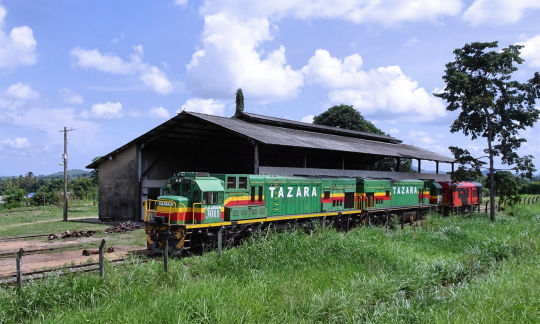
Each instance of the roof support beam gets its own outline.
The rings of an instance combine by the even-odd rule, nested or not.
[[[400,167],[401,161],[400,157],[397,157],[396,160],[396,172],[400,172]]]
[[[418,168],[418,173],[421,173],[421,159],[418,159],[418,165],[417,170]]]
[[[254,169],[254,174],[259,174],[259,154],[258,143],[255,141],[253,141],[254,149],[254,166],[253,171]]]
[[[436,163],[436,174],[439,174],[439,161],[435,161]]]

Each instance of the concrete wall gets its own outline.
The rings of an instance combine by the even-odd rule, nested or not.
[[[99,166],[98,177],[99,175],[99,216],[100,220],[123,220],[134,219],[138,216],[137,199],[138,195],[137,172],[137,163],[136,146],[132,147],[124,151],[114,155],[112,159],[102,162]]]

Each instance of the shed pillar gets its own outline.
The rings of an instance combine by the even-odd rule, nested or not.
[[[418,159],[418,173],[421,173],[421,159]]]
[[[451,172],[453,176],[454,170],[454,162],[452,162],[451,165]]]
[[[258,144],[257,142],[253,142],[254,146],[254,168],[253,173],[255,174],[259,174],[259,153]]]
[[[306,168],[307,168],[307,154],[304,150],[303,155],[303,167]]]
[[[137,166],[137,197],[136,201],[138,208],[135,209],[135,218],[138,220],[142,220],[144,215],[144,200],[145,200],[142,196],[143,193],[142,190],[143,164],[142,151],[144,147],[144,144],[139,144],[136,146]]]
[[[397,157],[396,160],[396,172],[400,172],[400,167],[401,161],[400,157]]]
[[[436,161],[436,174],[439,174],[439,161]]]

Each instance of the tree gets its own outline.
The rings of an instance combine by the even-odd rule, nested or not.
[[[535,170],[531,155],[519,156],[516,151],[526,139],[519,137],[519,131],[528,127],[532,127],[539,117],[539,111],[534,107],[536,100],[540,95],[540,75],[537,71],[532,79],[522,83],[511,79],[513,73],[518,69],[515,64],[520,64],[524,61],[520,56],[520,45],[511,45],[501,50],[490,50],[498,47],[497,41],[484,43],[478,42],[467,44],[462,48],[454,50],[455,61],[447,63],[445,72],[443,76],[446,86],[442,92],[434,95],[448,101],[447,111],[459,111],[459,116],[450,127],[451,133],[460,132],[474,140],[478,138],[484,138],[486,142],[485,157],[472,157],[468,151],[460,150],[455,160],[465,159],[480,168],[483,164],[476,162],[483,158],[488,158],[489,168],[490,218],[493,222],[495,209],[494,199],[495,189],[494,172],[494,159],[497,155],[503,164],[513,166],[514,170],[524,176],[530,177]]]
[[[381,135],[386,135],[383,131],[379,129],[372,123],[364,118],[353,106],[341,104],[341,105],[331,107],[326,111],[321,114],[314,117],[312,122],[315,124],[338,127],[346,129],[366,132]]]
[[[510,205],[511,206],[521,201],[521,198],[519,194],[519,189],[518,180],[511,172],[507,171],[497,171],[494,175],[494,184],[497,192],[499,196],[499,206],[502,204]],[[488,177],[487,184],[490,185],[490,181]]]
[[[342,104],[330,108],[321,114],[314,117],[313,122],[314,124],[330,126],[376,134],[379,135],[388,135],[364,118],[352,105],[346,105]],[[374,170],[385,171],[394,171],[396,168],[393,158],[383,158],[376,162],[374,166]],[[400,171],[412,171],[412,164],[411,159],[400,159]]]
[[[244,111],[244,99],[243,92],[241,88],[238,88],[236,94],[236,110],[235,115],[238,115]]]

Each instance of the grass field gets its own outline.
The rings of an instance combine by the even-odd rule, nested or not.
[[[144,246],[146,241],[146,237],[143,229],[123,234],[104,234],[105,229],[111,226],[106,224],[86,222],[85,219],[98,219],[98,207],[90,202],[79,202],[68,209],[68,222],[62,222],[63,208],[55,206],[39,206],[20,208],[5,210],[0,210],[0,238],[53,233],[60,234],[66,231],[85,230],[83,231],[92,230],[99,231],[93,236],[96,238],[105,238],[109,247],[118,245],[131,246]],[[79,238],[70,238],[65,240],[74,244],[65,245],[65,250],[73,250],[95,248],[99,246],[99,239],[94,242],[78,243]],[[49,242],[46,236],[42,238],[31,238],[31,240],[37,240],[45,242]]]
[[[202,323],[303,323],[322,322],[351,323],[355,322],[402,323],[420,322],[431,323],[537,323],[540,316],[540,204],[519,206],[509,209],[492,224],[483,214],[465,218],[430,215],[421,226],[386,232],[383,227],[362,227],[346,233],[327,228],[319,228],[309,235],[299,231],[276,233],[266,231],[239,247],[225,250],[220,260],[214,251],[201,256],[169,261],[169,273],[164,273],[159,260],[142,263],[135,259],[127,267],[109,267],[103,280],[94,273],[55,278],[27,283],[19,296],[14,288],[0,288],[0,322],[81,323],[85,322]]]
[[[30,235],[49,233],[60,233],[69,230],[79,230],[104,229],[108,226],[101,224],[94,224],[78,222],[62,222],[63,211],[61,207],[53,206],[37,206],[33,207],[18,208],[6,210],[0,210],[0,238],[17,236]],[[86,218],[98,218],[97,206],[92,204],[73,206],[68,209],[68,220],[78,220]]]

